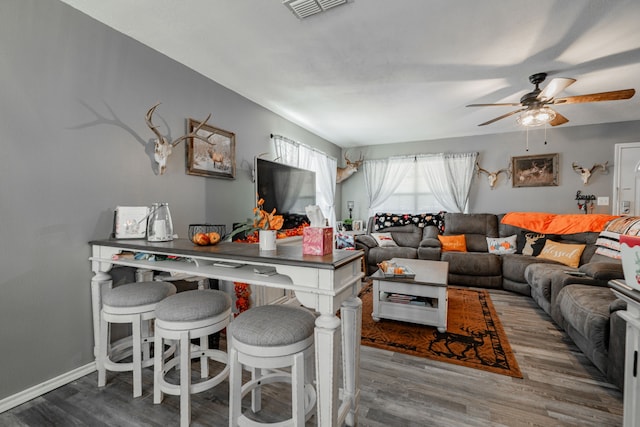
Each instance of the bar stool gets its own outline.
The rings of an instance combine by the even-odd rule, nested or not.
[[[281,305],[264,305],[245,311],[236,318],[230,328],[231,345],[230,350],[230,412],[229,425],[233,427],[238,426],[304,426],[306,421],[311,417],[316,401],[316,391],[311,383],[313,376],[313,363],[310,363],[314,355],[314,337],[315,315],[303,308]],[[242,413],[242,397],[251,392],[252,411],[255,413],[261,410],[261,399],[260,386],[277,382],[291,382],[292,396],[292,418],[278,423],[265,424],[252,420]],[[253,373],[250,381],[242,386],[242,369],[243,365]],[[290,367],[290,373],[277,369]]]
[[[191,419],[191,395],[213,388],[228,377],[229,371],[227,352],[208,348],[208,336],[222,330],[229,325],[232,317],[231,310],[231,298],[224,292],[217,290],[192,290],[175,294],[167,298],[157,305],[155,325],[155,347],[162,348],[165,339],[178,341],[179,350],[176,357],[166,362],[161,353],[156,353],[154,367],[154,404],[161,404],[165,393],[180,396],[180,426],[189,426]],[[191,358],[200,358],[201,378],[205,380],[192,384],[191,371]],[[219,373],[209,379],[209,358],[225,365]],[[174,367],[180,371],[179,384],[173,384],[167,381],[166,375]],[[200,338],[200,345],[198,350],[191,351],[191,339]]]
[[[100,315],[99,353],[97,358],[98,382],[98,387],[106,386],[106,370],[119,372],[128,371],[133,371],[133,396],[138,397],[142,395],[142,368],[152,366],[154,360],[150,355],[149,345],[153,340],[153,336],[150,331],[150,323],[155,317],[155,308],[159,302],[176,292],[175,286],[169,283],[152,281],[129,283],[106,291],[102,297],[103,304]],[[110,325],[114,323],[128,323],[132,325],[132,335],[119,340],[114,343],[110,343],[111,330]],[[117,362],[128,353],[128,348],[132,348],[132,362]]]

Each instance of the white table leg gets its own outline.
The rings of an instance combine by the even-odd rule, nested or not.
[[[337,369],[339,357],[339,353],[338,333],[341,322],[337,316],[329,314],[323,314],[315,321],[315,349],[316,371],[316,393],[318,398],[317,405],[317,421],[319,426],[333,426],[337,425],[338,410],[338,392]]]
[[[104,272],[98,272],[92,277],[91,284],[92,312],[93,322],[94,346],[94,355],[97,359],[99,355],[100,331],[100,314],[102,303],[102,293],[104,289],[111,289],[113,284],[111,276]]]
[[[360,350],[362,315],[362,301],[357,297],[352,297],[343,302],[341,310],[343,349],[343,401],[350,403],[350,409],[346,419],[346,424],[350,426],[357,426],[357,410],[359,406],[360,393],[359,372]]]

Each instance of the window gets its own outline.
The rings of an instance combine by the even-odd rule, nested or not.
[[[376,209],[379,212],[420,214],[418,213],[433,213],[445,210],[443,206],[438,203],[432,191],[426,183],[424,173],[417,167],[416,162],[413,162],[406,175],[394,193]]]
[[[446,154],[442,153],[364,161],[363,166],[366,187],[369,199],[369,217],[380,211],[392,213],[418,213],[446,211],[453,212],[465,212],[467,205],[470,186],[472,180],[477,153],[462,153]]]

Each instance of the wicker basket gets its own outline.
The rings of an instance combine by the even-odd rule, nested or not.
[[[195,234],[200,233],[204,233],[217,232],[220,236],[222,241],[225,237],[226,233],[226,225],[202,224],[190,224],[188,230],[189,240],[192,240]]]

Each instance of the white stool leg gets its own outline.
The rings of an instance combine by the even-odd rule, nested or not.
[[[190,425],[191,417],[190,393],[191,383],[191,371],[190,366],[191,362],[190,353],[190,335],[188,331],[186,331],[180,334],[180,376],[180,423],[182,427],[187,427]]]
[[[261,386],[256,386],[251,392],[251,407],[253,412],[256,413],[261,410]],[[251,373],[251,378],[253,382],[263,376],[263,372],[261,368],[250,367],[248,368]]]
[[[207,378],[209,375],[208,357],[205,354],[206,350],[208,350],[208,336],[204,336],[200,338],[200,350],[203,352],[200,358],[201,370],[201,378]]]
[[[294,361],[291,370],[292,408],[292,418],[294,426],[305,426],[305,372],[304,353],[298,353],[293,356]]]
[[[142,355],[143,353],[142,361],[147,360],[151,357],[150,346],[147,338],[151,336],[151,320],[146,320],[141,322],[141,331]]]
[[[142,396],[142,359],[141,336],[141,316],[136,316],[132,323],[132,330],[133,352],[132,358],[133,382],[133,387],[134,389],[133,394],[134,398]]]
[[[241,414],[241,404],[242,398],[241,394],[242,382],[242,366],[238,359],[238,353],[235,348],[228,346],[229,362],[230,367],[229,382],[230,391],[229,406],[229,426],[234,427],[237,425],[237,421]],[[230,341],[230,337],[227,337],[228,341]]]
[[[154,356],[154,391],[153,404],[160,404],[163,399],[163,393],[161,389],[160,385],[163,380],[164,362],[163,347],[163,338],[158,332],[156,327],[155,339],[154,344],[155,351]]]
[[[108,357],[109,345],[109,326],[107,322],[101,314],[100,317],[99,348],[97,360],[98,380],[98,386],[102,387],[106,385],[106,374],[105,361]]]

